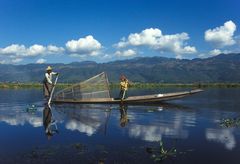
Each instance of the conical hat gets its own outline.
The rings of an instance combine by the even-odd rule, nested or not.
[[[52,67],[50,66],[49,65],[46,69],[46,71],[48,71],[52,70]]]

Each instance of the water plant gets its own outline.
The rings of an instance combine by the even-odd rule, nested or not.
[[[163,141],[160,140],[159,143],[159,147],[157,148],[147,147],[146,150],[147,153],[151,154],[151,157],[154,161],[159,163],[168,158],[175,157],[176,157],[177,153],[177,151],[175,147],[173,147],[169,149],[165,149],[163,145]]]
[[[36,114],[34,113],[38,110],[37,109],[36,105],[32,104],[33,105],[29,105],[26,109],[26,112],[32,114]]]
[[[240,125],[240,117],[236,117],[238,118],[225,118],[221,120],[220,125],[222,127],[228,128],[235,127],[239,127]]]

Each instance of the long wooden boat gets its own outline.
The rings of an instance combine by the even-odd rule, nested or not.
[[[135,96],[127,97],[129,98],[123,100],[112,98],[111,98],[108,80],[106,73],[103,72],[82,82],[73,85],[69,87],[59,91],[54,95],[53,102],[56,103],[72,103],[93,104],[99,103],[108,104],[114,104],[122,102],[128,104],[157,103],[170,100],[175,99],[181,98],[186,96],[201,92],[202,90],[198,89],[189,91],[171,93],[159,94],[147,95]]]
[[[204,90],[199,89],[195,89],[195,90],[179,92],[170,93],[160,94],[147,95],[139,96],[134,96],[128,97],[128,98],[123,100],[111,98],[83,98],[85,99],[79,98],[64,98],[58,99],[57,97],[53,99],[53,102],[56,103],[70,103],[93,104],[115,104],[123,102],[123,103],[130,104],[141,104],[154,103],[158,103],[175,99],[177,99],[192,95],[203,91]]]

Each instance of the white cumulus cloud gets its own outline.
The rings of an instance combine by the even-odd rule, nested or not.
[[[221,54],[225,54],[232,53],[232,51],[226,50],[216,49],[212,49],[214,50],[210,50],[209,52],[206,52],[198,54],[199,59],[200,58],[204,58],[213,57]]]
[[[227,54],[233,52],[228,50],[226,50],[214,49],[210,51],[209,54],[211,56],[216,56],[220,54]]]
[[[122,51],[116,51],[115,54],[116,55],[120,57],[122,56],[123,57],[129,57],[137,55],[136,54],[136,52],[134,50],[130,49]]]
[[[22,61],[24,59],[20,58],[16,58],[11,60],[13,64],[14,63],[18,63]]]
[[[24,45],[14,44],[11,45],[4,48],[0,48],[0,55],[10,55],[12,57],[16,56],[21,57],[26,57],[42,55],[56,54],[60,54],[63,53],[64,49],[64,48],[51,45],[47,46],[47,47],[37,44],[35,44],[29,47],[25,47]]]
[[[0,55],[7,55],[20,56],[24,56],[26,52],[26,47],[23,45],[15,44],[13,44],[4,48],[0,48]]]
[[[128,40],[126,41],[124,41],[124,40],[118,43],[118,48],[125,47],[128,45],[138,46],[147,45],[152,46],[156,45],[157,41],[157,39],[161,37],[162,35],[162,34],[161,30],[157,29],[149,28],[151,29],[146,29],[141,32],[142,33],[137,33],[131,34],[128,36]]]
[[[222,51],[218,49],[214,49],[212,50],[208,53],[212,56],[215,56],[221,54],[222,52]]]
[[[36,44],[32,46],[31,46],[27,49],[26,50],[25,55],[30,56],[36,56],[42,54],[44,54],[46,51],[46,47],[45,47],[41,45]]]
[[[41,58],[37,60],[36,63],[38,64],[42,64],[46,62],[46,59]]]
[[[146,29],[139,33],[134,33],[129,35],[127,39],[124,38],[118,43],[114,45],[118,48],[124,48],[128,46],[146,46],[150,48],[151,49],[157,50],[161,52],[172,52],[178,55],[179,56],[182,54],[190,54],[195,53],[197,52],[196,47],[187,45],[186,41],[190,39],[189,38],[188,34],[184,32],[182,33],[175,34],[169,35],[163,35],[162,31],[160,29],[154,28],[148,28],[150,29]]]
[[[198,57],[204,59],[202,58],[207,58],[208,57],[207,54],[203,53],[199,53],[201,54],[198,54]]]
[[[48,45],[47,48],[47,54],[61,54],[66,50],[62,47],[58,47],[53,45]]]
[[[230,21],[225,22],[223,26],[217,27],[213,29],[209,29],[206,31],[205,32],[205,40],[210,43],[212,43],[219,47],[230,46],[235,44],[236,42],[233,37],[234,37],[234,33],[236,30],[236,26],[234,22],[230,20]]]
[[[45,46],[37,44],[27,47],[24,45],[17,44],[13,44],[3,48],[0,48],[0,56],[5,58],[6,63],[18,63],[22,61],[24,57],[25,58],[32,57],[49,55],[56,54],[63,54],[65,50],[64,49],[63,47],[59,47],[52,45]]]
[[[88,55],[93,56],[98,56],[96,55],[100,54],[100,50],[102,49],[102,46],[100,42],[95,39],[94,38],[93,36],[89,35],[84,38],[81,38],[77,40],[72,40],[67,42],[66,44],[66,48],[70,53],[74,54],[74,56]]]

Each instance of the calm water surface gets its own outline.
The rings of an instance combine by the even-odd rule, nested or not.
[[[29,90],[0,90],[0,128],[1,132],[0,139],[0,164],[17,163],[116,163],[155,163],[160,151],[159,141],[162,141],[165,151],[170,150],[172,148],[177,150],[171,155],[167,156],[160,162],[165,163],[188,164],[197,163],[201,164],[216,163],[240,164],[240,127],[235,126],[226,128],[219,125],[223,118],[236,118],[240,117],[240,89],[207,89],[203,92],[195,95],[178,100],[171,101],[167,104],[163,104],[148,106],[90,105],[75,105],[65,104],[52,106],[52,116],[42,100],[42,95],[41,90]],[[131,89],[129,95],[134,95],[156,93],[160,93],[183,90],[188,90],[186,89],[135,90]],[[112,91],[113,96],[117,96],[117,91]],[[51,129],[51,135],[47,133],[46,129]],[[152,150],[151,153],[145,150]],[[31,105],[36,105],[32,109]]]

